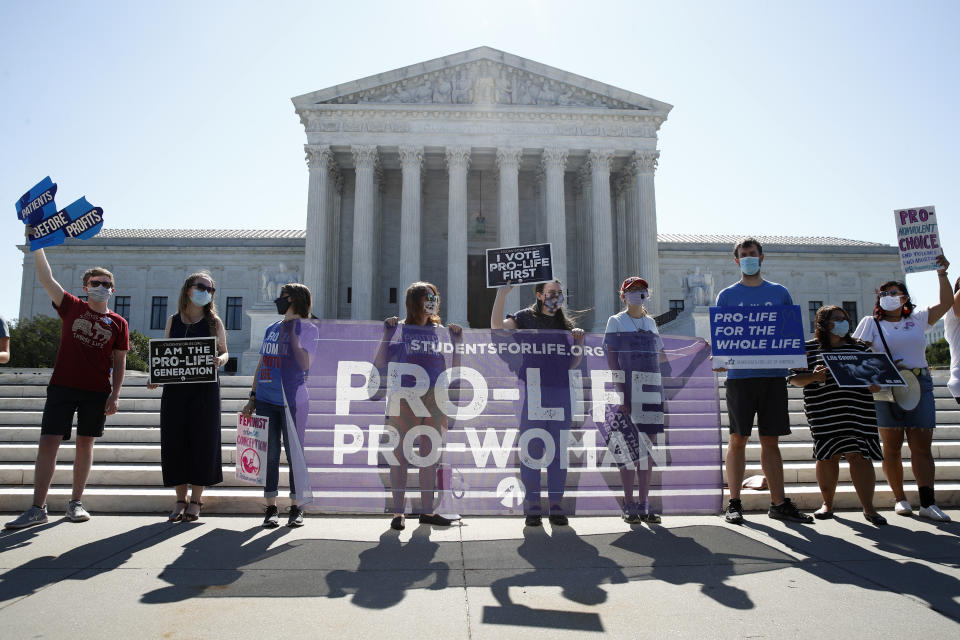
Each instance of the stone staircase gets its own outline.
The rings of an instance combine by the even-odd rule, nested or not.
[[[128,371],[117,415],[108,417],[105,433],[94,449],[94,462],[83,501],[92,512],[165,512],[172,504],[172,491],[161,486],[159,431],[160,390],[145,389],[146,376]],[[31,502],[34,463],[49,370],[24,370],[0,374],[0,511],[13,512],[24,510]],[[960,506],[960,409],[946,388],[947,372],[935,372],[938,425],[934,435],[934,454],[937,460],[937,497],[941,506]],[[793,434],[781,439],[788,495],[804,509],[816,509],[821,501],[816,482],[811,440],[802,410],[801,390],[791,388],[789,404]],[[204,492],[205,513],[261,513],[263,489],[235,480],[235,427],[223,427],[223,483]],[[60,511],[69,498],[74,448],[73,441],[62,444],[48,502],[54,514]],[[222,425],[234,425],[236,412],[245,404],[251,380],[248,376],[222,377]],[[845,464],[841,464],[841,475],[835,503],[837,508],[855,508],[859,505]],[[770,501],[767,491],[743,490],[743,500],[746,510],[765,510]],[[875,504],[882,509],[890,508],[893,498],[876,463],[878,481]],[[747,476],[761,474],[759,444],[754,440],[747,449]],[[904,446],[905,474],[910,501],[917,503],[916,490],[908,460],[910,451]],[[286,485],[288,468],[281,460],[281,496]],[[721,410],[723,440],[727,440],[727,415]],[[616,472],[610,468],[610,480],[616,483]]]

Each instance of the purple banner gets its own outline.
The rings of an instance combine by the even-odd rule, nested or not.
[[[637,495],[636,478],[649,478],[649,510],[658,513],[718,513],[722,496],[720,417],[716,379],[709,362],[709,346],[701,339],[643,333],[588,335],[579,343],[565,331],[465,330],[458,336],[443,328],[327,320],[285,322],[278,349],[291,433],[290,463],[299,501],[329,512],[502,514],[559,511],[569,514],[615,514],[624,508],[623,478],[629,478]],[[305,353],[311,354],[309,371],[304,371]]]

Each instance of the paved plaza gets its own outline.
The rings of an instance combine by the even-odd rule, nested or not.
[[[571,518],[571,527],[524,529],[519,518],[471,518],[446,530],[419,525],[412,519],[403,533],[389,530],[387,517],[309,517],[304,528],[263,530],[258,517],[211,516],[194,523],[167,524],[160,516],[95,515],[89,523],[74,524],[53,513],[48,524],[21,531],[0,532],[0,638],[233,638],[269,633],[277,637],[441,637],[446,638],[631,637],[893,637],[944,638],[960,634],[960,521],[942,525],[888,514],[892,526],[874,528],[853,511],[811,526],[787,524],[749,513],[745,527],[727,526],[716,517],[664,517],[664,526],[626,525],[617,518]]]

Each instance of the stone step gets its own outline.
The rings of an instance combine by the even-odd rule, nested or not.
[[[811,512],[822,506],[822,495],[816,483],[788,485],[785,494],[804,511]],[[880,479],[876,485],[873,505],[894,525],[897,517],[893,512],[894,496],[888,485]],[[960,482],[938,482],[936,486],[936,502],[949,511],[960,503]],[[741,497],[745,512],[766,512],[770,504],[769,491],[742,490]],[[840,483],[837,488],[834,500],[834,509],[860,509],[861,506],[852,483]],[[919,498],[916,485],[908,482],[904,487],[907,499],[916,511],[919,507]]]

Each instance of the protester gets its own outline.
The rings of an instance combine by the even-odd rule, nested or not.
[[[651,439],[665,430],[662,421],[658,424],[639,424],[631,418],[632,398],[632,372],[659,371],[659,362],[663,347],[656,323],[644,307],[644,302],[649,299],[649,285],[643,278],[632,276],[624,280],[620,288],[620,297],[627,307],[619,313],[609,317],[605,331],[604,344],[610,369],[622,371],[624,375],[624,382],[613,385],[623,398],[623,403],[612,412],[635,433],[630,435],[639,441],[641,432]],[[651,508],[648,498],[653,461],[648,451],[640,447],[639,452],[647,458],[641,461],[617,462],[624,494],[623,520],[633,525],[642,522],[661,523],[661,517]],[[633,499],[634,478],[637,482],[637,500]]]
[[[951,356],[951,374],[947,387],[958,404],[960,404],[960,278],[958,278],[954,286],[954,301],[951,309],[944,315],[945,331],[945,336],[948,343]]]
[[[561,434],[569,430],[572,416],[568,387],[568,369],[576,368],[582,360],[580,356],[572,358],[568,367],[562,370],[556,367],[539,367],[538,356],[527,356],[521,369],[521,378],[531,368],[541,369],[540,391],[543,406],[558,406],[565,412],[566,420],[531,420],[528,408],[528,397],[525,395],[520,421],[520,434],[533,429],[541,429],[553,436],[555,455],[547,466],[549,519],[552,525],[565,526],[569,522],[562,505],[567,471],[559,454],[567,448],[560,442]],[[491,326],[494,330],[519,329],[570,331],[578,345],[583,342],[584,334],[564,313],[562,286],[559,280],[535,285],[535,300],[533,304],[504,318],[503,311],[506,297],[513,287],[508,285],[499,288],[491,314]],[[542,526],[541,486],[541,470],[525,463],[521,454],[521,478],[525,491],[525,526]],[[539,439],[530,439],[528,455],[532,459],[540,459],[544,453],[544,443]],[[559,361],[555,355],[543,361],[555,363]]]
[[[221,440],[221,411],[219,382],[201,383],[164,383],[161,404],[161,461],[164,486],[175,488],[177,501],[168,518],[172,523],[183,520],[195,521],[199,518],[204,487],[222,483]],[[212,277],[207,271],[200,271],[187,277],[182,286],[178,301],[178,311],[167,319],[164,338],[183,338],[216,337],[218,354],[217,367],[222,367],[229,357],[224,326],[217,314],[214,299],[216,288]],[[192,488],[188,505],[187,499],[188,484]],[[150,384],[148,388],[157,388],[157,384]]]
[[[900,515],[910,515],[913,510],[904,493],[901,451],[905,434],[910,449],[911,465],[918,488],[921,506],[919,516],[946,523],[950,518],[936,504],[934,490],[935,464],[931,449],[933,430],[936,426],[936,408],[932,381],[925,355],[925,332],[956,304],[947,275],[949,261],[942,255],[937,258],[940,289],[940,303],[918,312],[903,281],[888,281],[881,285],[876,300],[873,314],[862,319],[853,335],[869,344],[876,353],[887,353],[906,378],[915,377],[920,389],[919,403],[910,410],[901,408],[897,402],[875,401],[875,405],[883,448],[883,470],[894,495],[894,511]]]
[[[726,456],[726,473],[730,499],[724,515],[727,522],[737,524],[744,522],[740,494],[745,472],[746,459],[745,451],[756,417],[761,447],[761,463],[772,501],[767,515],[775,519],[806,523],[814,522],[812,517],[799,511],[794,503],[784,495],[783,464],[778,441],[779,437],[790,434],[787,388],[785,378],[788,373],[785,369],[735,369],[728,372],[725,384],[730,436]],[[760,306],[764,305],[787,306],[794,304],[785,286],[765,280],[760,272],[764,257],[761,244],[755,238],[747,237],[736,243],[733,253],[742,275],[740,281],[722,290],[717,297],[717,307]],[[726,371],[723,367],[714,371]]]
[[[404,449],[405,435],[413,428],[422,425],[436,430],[437,442],[441,441],[449,418],[438,407],[433,389],[438,377],[446,369],[444,357],[439,349],[412,348],[412,342],[439,344],[436,329],[441,328],[440,297],[435,285],[425,282],[415,282],[408,287],[405,294],[406,317],[401,321],[395,316],[385,319],[383,337],[375,359],[375,366],[383,370],[389,362],[400,362],[419,365],[429,375],[429,386],[422,399],[425,416],[418,414],[404,397],[387,397],[387,423],[396,430],[398,438],[390,468],[393,508],[392,529],[401,530],[405,528],[405,497],[409,460]],[[435,504],[434,498],[438,464],[419,465],[419,482],[421,497],[421,510],[418,523],[448,527],[454,520],[434,512]],[[420,458],[439,457],[439,452],[433,453],[433,439],[423,434],[418,437]],[[461,326],[450,324],[450,335],[455,339],[462,334]],[[400,330],[399,340],[390,342],[399,324]]]
[[[295,424],[287,425],[286,416],[288,404],[285,400],[285,391],[290,392],[290,397],[296,399],[302,386],[304,372],[309,371],[318,335],[317,326],[307,321],[311,311],[311,292],[304,284],[288,283],[281,288],[279,297],[274,300],[278,313],[284,317],[267,328],[260,351],[260,357],[247,403],[241,410],[249,418],[255,411],[256,415],[268,418],[268,449],[264,496],[267,504],[264,515],[263,528],[279,527],[279,511],[277,505],[281,438],[289,467],[289,496],[291,503],[287,524],[290,528],[303,526],[303,509],[298,505],[290,445],[291,429],[295,429]],[[290,406],[292,418],[298,415],[297,404],[308,410],[308,399]],[[288,365],[301,375],[292,377],[294,389],[288,384],[289,376],[284,375]]]
[[[9,362],[11,356],[10,345],[10,332],[7,322],[0,316],[0,364],[5,364]]]
[[[62,321],[60,342],[43,412],[40,441],[34,472],[34,490],[32,506],[18,518],[6,523],[6,528],[15,529],[46,523],[48,519],[46,500],[55,470],[57,455],[61,442],[71,438],[74,413],[77,417],[77,438],[74,457],[72,491],[65,517],[74,522],[88,521],[91,515],[80,502],[91,467],[95,439],[102,436],[106,417],[118,412],[118,400],[124,376],[129,339],[127,321],[107,308],[107,302],[114,293],[115,281],[110,271],[99,266],[84,272],[82,279],[83,292],[89,300],[85,301],[67,292],[54,278],[42,248],[33,252],[37,278],[46,291]]]
[[[881,388],[876,385],[865,387],[839,387],[823,360],[822,352],[841,353],[868,352],[868,346],[850,336],[850,320],[845,310],[837,306],[823,306],[817,312],[815,320],[815,339],[806,342],[807,366],[805,371],[798,371],[789,378],[790,383],[803,389],[804,409],[813,439],[817,481],[823,498],[823,506],[813,514],[816,519],[832,519],[834,498],[838,482],[840,458],[845,458],[849,464],[851,478],[861,503],[865,519],[878,527],[887,524],[886,519],[877,512],[873,505],[876,478],[872,460],[883,460],[877,426],[872,394]]]

